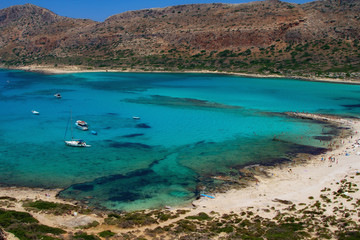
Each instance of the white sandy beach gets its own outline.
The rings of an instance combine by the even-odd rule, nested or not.
[[[290,163],[281,167],[268,170],[271,176],[270,178],[258,176],[259,182],[253,184],[249,187],[239,190],[232,190],[226,193],[220,194],[215,194],[215,199],[203,197],[193,203],[201,210],[199,211],[213,211],[221,213],[237,212],[252,207],[260,215],[266,217],[273,217],[276,212],[267,213],[260,210],[271,207],[289,207],[273,200],[277,199],[284,200],[293,202],[294,204],[315,202],[325,187],[335,190],[337,182],[351,175],[354,176],[360,169],[360,147],[357,143],[357,139],[360,139],[360,121],[356,120],[346,120],[334,118],[330,121],[340,121],[344,126],[348,126],[353,128],[356,134],[343,141],[345,142],[337,149],[322,155],[314,157],[305,164],[295,166]],[[360,185],[360,180],[355,178],[350,180],[359,185]],[[355,198],[360,198],[360,193],[358,191],[352,195]],[[303,115],[314,118],[323,118],[316,115],[307,115]],[[334,157],[335,161],[329,161],[329,157]],[[332,212],[332,206],[328,206],[328,211]],[[308,198],[314,196],[314,200]]]
[[[130,69],[126,70],[114,69],[87,69],[83,67],[77,66],[70,66],[52,67],[44,65],[31,65],[29,66],[22,66],[14,68],[15,69],[34,72],[39,72],[49,74],[65,74],[87,72],[134,72],[157,73],[201,73],[220,74],[224,74],[235,75],[244,77],[267,78],[289,78],[298,79],[306,81],[311,81],[326,82],[348,84],[356,84],[356,85],[360,84],[360,81],[351,80],[351,79],[328,78],[316,77],[314,76],[310,77],[290,76],[286,76],[274,74],[269,74],[265,75],[259,74],[237,73],[232,72],[212,71],[205,70],[197,71],[184,71],[180,72],[172,71],[169,72],[165,71],[145,71]]]

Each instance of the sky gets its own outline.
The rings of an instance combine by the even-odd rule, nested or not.
[[[187,4],[220,2],[225,3],[242,3],[254,1],[255,0],[177,0],[0,0],[0,9],[6,8],[15,5],[20,5],[29,3],[48,9],[61,16],[76,18],[85,18],[97,21],[103,21],[108,17],[120,13],[128,11],[152,8],[164,7]],[[299,3],[299,4],[311,1],[312,0],[281,0],[286,2]]]

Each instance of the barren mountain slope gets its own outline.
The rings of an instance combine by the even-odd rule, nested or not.
[[[304,70],[322,75],[351,73],[356,75],[359,70],[360,0],[332,1],[332,0],[316,1],[301,5],[271,0],[239,4],[197,4],[176,6],[159,9],[149,9],[122,13],[110,17],[103,22],[61,17],[45,9],[28,4],[0,10],[0,61],[7,65],[50,64],[64,65],[78,65],[86,67],[127,68],[150,70],[174,70],[191,69],[224,70],[229,71],[292,74],[303,74]]]

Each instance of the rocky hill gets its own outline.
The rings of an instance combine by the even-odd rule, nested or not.
[[[59,67],[69,65],[75,65],[87,68],[154,70],[214,70],[251,73],[294,75],[340,77],[358,77],[360,70],[360,0],[322,0],[299,5],[273,0],[238,4],[196,4],[175,6],[159,9],[149,9],[127,12],[112,16],[102,22],[80,19],[73,19],[59,16],[48,10],[30,4],[15,6],[0,10],[0,63],[7,66],[19,66],[39,64]]]

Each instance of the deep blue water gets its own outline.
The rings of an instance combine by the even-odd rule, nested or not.
[[[49,75],[18,71],[0,70],[0,183],[4,184],[34,187],[57,187],[66,188],[61,196],[82,199],[90,199],[90,204],[115,209],[130,210],[182,204],[196,197],[200,180],[215,175],[227,174],[233,167],[261,162],[265,163],[286,157],[289,152],[299,151],[306,146],[324,147],[323,143],[313,138],[326,135],[326,125],[289,118],[280,114],[286,111],[303,111],[343,115],[359,116],[360,102],[360,86],[352,85],[301,81],[289,79],[249,78],[227,75],[144,73],[88,73]],[[88,122],[91,130],[97,131],[98,135],[92,135],[89,131],[73,130],[74,137],[83,139],[92,146],[86,149],[66,147],[63,141],[71,138],[71,128],[67,126],[71,114],[72,118],[71,127],[77,119]],[[61,92],[62,99],[57,99],[52,95]],[[32,115],[31,110],[39,111],[41,115]],[[275,136],[283,141],[271,141]],[[139,115],[140,120],[131,119]]]

